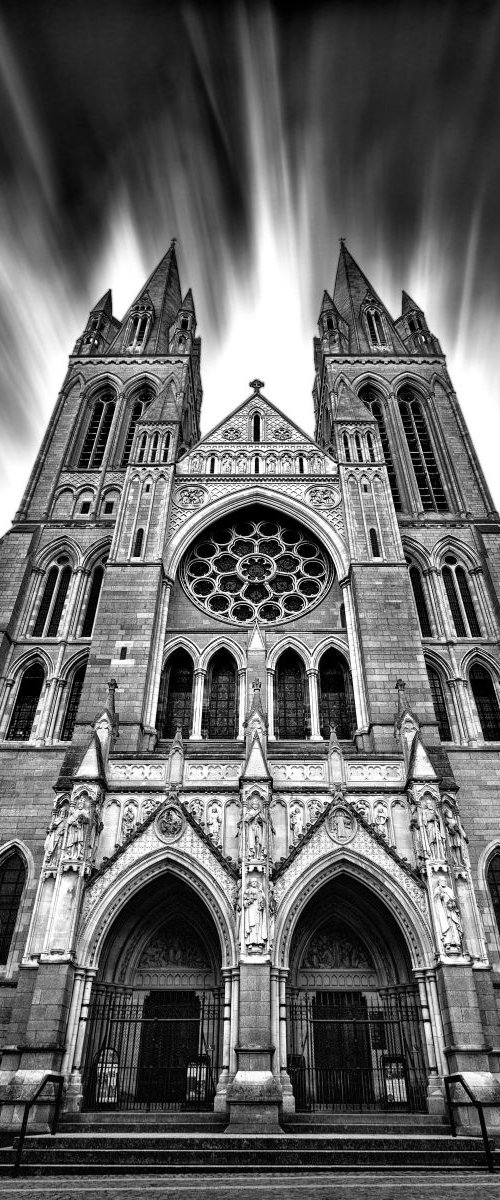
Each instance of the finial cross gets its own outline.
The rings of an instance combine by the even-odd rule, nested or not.
[[[254,393],[259,393],[261,389],[264,385],[264,382],[258,379],[254,379],[256,380],[250,381],[249,385],[254,391]]]

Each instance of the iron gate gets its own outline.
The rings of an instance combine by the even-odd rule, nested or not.
[[[287,1007],[288,1069],[298,1111],[383,1109],[388,1110],[426,1111],[427,1067],[421,1028],[421,1014],[416,996],[406,990],[395,994],[326,991],[290,997]]]
[[[88,1014],[83,1074],[83,1106],[86,1111],[108,1110],[205,1109],[212,1107],[218,1079],[221,1049],[222,1019],[221,999],[218,993],[133,990],[131,995],[119,994],[114,990],[91,1001]]]

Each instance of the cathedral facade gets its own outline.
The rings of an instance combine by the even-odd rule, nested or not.
[[[314,345],[314,439],[276,408],[255,378],[250,396],[201,439],[200,343],[192,294],[182,295],[173,244],[121,322],[114,317],[109,293],[96,305],[77,344],[21,506],[1,545],[0,804],[0,1098],[3,1127],[16,1125],[22,1101],[50,1070],[64,1075],[66,1111],[215,1110],[236,1126],[274,1128],[294,1112],[340,1110],[443,1111],[443,1077],[457,1070],[498,1074],[500,1049],[500,526],[438,343],[421,310],[406,293],[395,321],[343,243],[333,293],[324,293]]]

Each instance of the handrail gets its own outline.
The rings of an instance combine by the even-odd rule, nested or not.
[[[483,1104],[474,1094],[462,1074],[458,1073],[444,1076],[444,1080],[447,1104],[452,1136],[457,1137],[455,1118],[453,1112],[453,1102],[451,1097],[450,1086],[451,1083],[459,1083],[467,1094],[478,1113],[488,1171],[494,1174],[494,1163],[484,1117]]]
[[[47,1073],[44,1078],[31,1098],[25,1102],[24,1111],[12,1173],[13,1177],[17,1174],[20,1168],[24,1143],[29,1117],[30,1110],[45,1088],[46,1084],[50,1082],[56,1084],[55,1107],[54,1113],[50,1125],[50,1132],[53,1136],[56,1132],[62,1099],[64,1080],[64,1075],[56,1073]]]

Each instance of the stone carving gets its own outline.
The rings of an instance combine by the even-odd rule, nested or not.
[[[243,819],[245,825],[246,843],[246,852],[249,859],[258,860],[262,858],[266,852],[265,840],[266,828],[266,822],[259,797],[256,794],[250,797],[251,807],[246,810],[244,814]]]
[[[431,859],[439,861],[445,860],[446,856],[445,842],[441,819],[433,801],[429,795],[425,800],[422,811],[423,826],[427,844],[428,854]]]
[[[221,462],[221,472],[224,474],[229,474],[232,472],[233,460],[230,456],[223,456]]]
[[[351,804],[356,813],[362,817],[367,823],[371,823],[371,811],[369,803],[366,799],[353,797],[351,800]]]
[[[193,473],[200,473],[202,470],[202,463],[203,461],[200,456],[193,456],[191,463],[191,469]]]
[[[51,867],[56,866],[60,858],[66,827],[66,821],[68,814],[68,807],[65,802],[54,814],[48,830],[44,845],[45,855],[45,867]]]
[[[205,488],[198,486],[184,488],[176,494],[175,501],[181,508],[196,508],[201,506],[206,498],[206,493]]]
[[[268,930],[267,909],[265,895],[261,880],[250,878],[247,887],[243,895],[243,907],[244,921],[243,925],[245,946],[248,952],[262,952],[267,945],[268,937]]]
[[[185,800],[185,806],[186,808],[200,825],[203,823],[204,807],[203,801],[198,798]]]
[[[434,891],[435,904],[438,927],[441,935],[444,952],[448,955],[460,955],[462,951],[463,939],[463,934],[458,905],[452,889],[442,878]]]
[[[403,781],[403,763],[397,762],[387,764],[367,763],[356,763],[346,762],[347,778],[350,782],[357,783],[395,783]]]
[[[240,428],[234,425],[230,425],[221,431],[220,436],[225,440],[233,442],[239,441],[243,440],[243,436],[242,432]]]
[[[160,797],[151,797],[143,801],[142,808],[142,821],[145,821],[151,814],[154,811],[161,805],[162,801]]]
[[[304,823],[304,816],[302,807],[297,804],[291,806],[289,818],[290,820],[290,829],[292,844],[296,845],[303,833]]]
[[[222,813],[220,805],[214,802],[209,808],[207,814],[207,831],[216,846],[220,846],[221,842]]]
[[[381,836],[387,841],[389,840],[389,815],[386,807],[381,801],[375,805],[373,815],[375,828],[376,828]]]
[[[172,965],[208,969],[210,965],[201,945],[185,935],[178,935],[165,932],[156,937],[145,949],[141,957],[138,969],[155,968],[164,968]]]
[[[360,969],[370,969],[374,966],[360,942],[349,932],[343,928],[332,925],[321,929],[314,934],[307,948],[302,961],[302,967],[307,968],[337,969],[341,968]]]
[[[238,780],[241,773],[242,767],[242,763],[194,763],[187,761],[187,777],[190,781],[199,782],[233,782]]]
[[[315,822],[328,806],[329,802],[327,799],[318,798],[310,802],[309,809],[309,819],[311,823]]]
[[[355,835],[357,830],[357,822],[355,817],[345,805],[338,805],[332,809],[327,819],[327,828],[331,838],[340,845],[344,845],[351,841]]]
[[[273,435],[274,440],[279,441],[287,441],[291,439],[292,435],[292,431],[289,427],[284,424],[277,424],[274,430]]]
[[[165,765],[156,763],[116,762],[110,761],[108,768],[110,777],[114,780],[119,780],[148,781],[161,783],[165,781]]]
[[[308,490],[307,495],[308,501],[316,508],[331,507],[339,503],[340,497],[338,491],[330,487],[317,485]]]
[[[89,798],[82,796],[71,802],[67,820],[67,832],[64,856],[66,861],[74,863],[81,862],[84,856],[85,842],[85,835],[90,825]]]
[[[321,762],[316,764],[284,763],[270,763],[270,770],[273,777],[277,782],[291,782],[302,783],[307,782],[316,783],[326,780],[326,763]]]
[[[157,824],[158,831],[164,840],[171,841],[179,837],[183,830],[184,824],[184,819],[179,808],[172,804],[169,804],[158,817]]]
[[[129,802],[125,806],[122,819],[121,831],[122,841],[125,841],[130,836],[133,831],[136,821],[137,810],[135,805]]]
[[[468,840],[458,814],[450,805],[446,805],[443,812],[445,825],[448,836],[451,857],[454,868],[458,871],[467,871],[466,852],[465,848]]]

